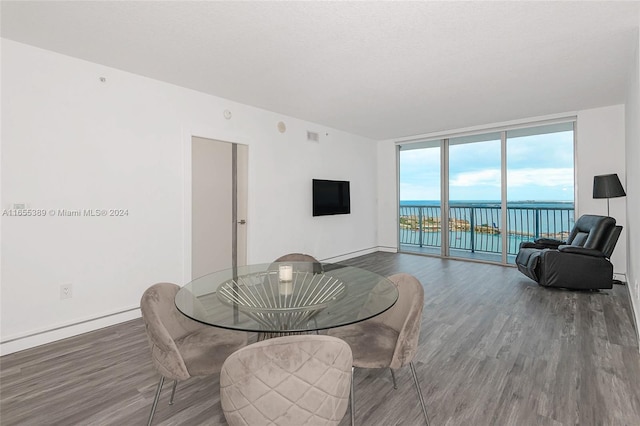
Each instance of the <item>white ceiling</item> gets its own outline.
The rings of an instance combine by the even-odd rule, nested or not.
[[[1,1],[1,33],[3,37],[325,125],[375,139],[386,139],[623,103],[627,77],[638,36],[640,2],[525,2],[210,2],[68,1],[21,2]]]

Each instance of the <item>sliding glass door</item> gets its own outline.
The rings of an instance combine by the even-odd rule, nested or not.
[[[501,242],[500,238],[501,218],[501,133],[484,134],[448,139],[449,159],[448,175],[449,201],[448,209],[449,237],[449,256],[460,257],[501,262]]]
[[[506,132],[507,176],[507,198],[508,210],[507,231],[509,240],[507,257],[509,263],[514,263],[520,242],[542,237],[565,240],[574,223],[574,122],[570,122],[536,127],[510,130]]]
[[[521,241],[528,241],[541,237],[564,239],[574,223],[574,121],[567,121],[543,125],[513,128],[492,132],[401,144],[399,148],[399,250],[403,251],[512,264]]]
[[[404,247],[406,251],[434,254],[441,254],[441,160],[441,141],[431,141],[418,144],[414,144],[400,151],[400,184],[399,188],[400,198],[399,214],[400,218],[399,226],[400,240],[404,242]]]

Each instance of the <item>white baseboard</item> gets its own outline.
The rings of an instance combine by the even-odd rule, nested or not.
[[[372,247],[370,248],[358,250],[344,254],[327,258],[321,259],[319,261],[329,263],[334,263],[360,256],[378,251],[378,247]]]
[[[382,246],[378,246],[378,251],[394,253],[398,253],[398,248],[396,247]]]
[[[8,337],[0,343],[0,357],[9,354],[78,335],[88,332],[93,331],[140,317],[141,315],[139,307],[134,307],[120,311],[82,320],[68,324],[63,324],[50,328]]]
[[[626,274],[624,273],[615,273],[614,271],[613,278],[614,280],[618,280],[623,282],[626,283]]]
[[[379,251],[389,252],[396,253],[398,248],[392,247],[375,246],[365,249],[358,250],[344,254],[328,258],[322,259],[321,258],[321,262],[334,263],[350,259],[356,257],[361,256]]]

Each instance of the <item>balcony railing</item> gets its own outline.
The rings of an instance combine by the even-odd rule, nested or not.
[[[449,206],[449,247],[453,249],[467,250],[473,252],[502,253],[502,223],[501,206],[494,204],[457,204]],[[532,202],[524,206],[507,206],[507,220],[508,254],[513,255],[517,254],[520,242],[542,237],[565,240],[574,224],[574,205],[550,206],[551,203],[543,203],[539,206],[531,207]],[[441,247],[441,206],[432,206],[402,205],[400,209],[400,243],[422,247]]]

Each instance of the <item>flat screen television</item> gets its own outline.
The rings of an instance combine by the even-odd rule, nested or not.
[[[335,215],[342,214],[350,214],[350,188],[349,181],[341,181],[329,180],[313,179],[313,187],[312,191],[313,205],[313,216]]]

